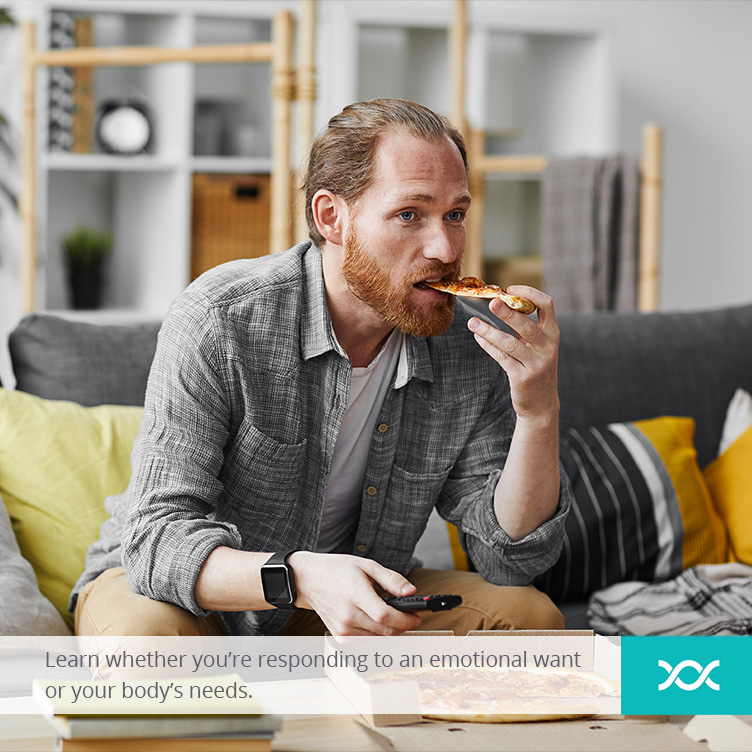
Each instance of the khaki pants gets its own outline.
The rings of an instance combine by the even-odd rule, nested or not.
[[[490,584],[476,573],[415,568],[407,577],[422,594],[460,594],[463,599],[462,605],[450,611],[423,613],[421,629],[450,630],[460,636],[472,630],[564,629],[564,617],[548,597],[533,587],[502,587]],[[85,637],[108,636],[221,636],[227,633],[219,616],[198,617],[173,604],[154,600],[132,592],[121,567],[106,571],[84,588],[79,595],[75,612],[76,634]],[[314,611],[297,610],[280,634],[303,636],[324,634],[325,627]]]

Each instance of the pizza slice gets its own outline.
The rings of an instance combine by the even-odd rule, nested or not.
[[[499,286],[486,283],[476,277],[465,277],[457,281],[423,282],[426,286],[439,291],[458,296],[486,299],[499,298],[511,308],[525,314],[531,314],[536,310],[536,306],[530,301],[515,295],[511,295]]]

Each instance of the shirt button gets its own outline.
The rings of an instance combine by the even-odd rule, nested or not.
[[[369,496],[373,496],[377,494],[377,490],[374,486],[371,486],[367,487],[366,491]]]
[[[381,433],[385,433],[388,429],[388,428],[387,424],[383,423],[379,425],[377,430]]]
[[[368,549],[368,547],[364,544],[359,544],[357,547],[357,551],[361,553],[365,553]]]

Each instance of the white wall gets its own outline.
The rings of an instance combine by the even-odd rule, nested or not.
[[[752,84],[752,3],[713,0],[709,2],[616,2],[609,22],[613,31],[616,62],[619,73],[620,138],[625,148],[635,148],[641,122],[652,119],[666,127],[665,202],[661,299],[663,308],[711,307],[724,300],[735,303],[752,302],[752,223],[748,220],[752,198]]]

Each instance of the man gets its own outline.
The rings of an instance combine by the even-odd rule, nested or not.
[[[470,205],[465,148],[460,134],[443,118],[417,104],[397,99],[354,104],[332,119],[312,147],[306,182],[306,206],[311,239],[282,254],[224,265],[202,276],[175,303],[163,326],[148,386],[144,416],[134,453],[134,474],[125,500],[113,509],[113,525],[125,518],[121,549],[118,534],[93,546],[74,594],[80,634],[180,633],[289,634],[397,634],[420,627],[453,629],[562,627],[563,619],[551,602],[528,583],[557,560],[569,498],[558,467],[557,325],[552,300],[532,287],[513,288],[539,306],[537,323],[496,300],[489,307],[518,337],[489,326],[448,295],[426,287],[425,281],[458,278],[465,241],[465,217]],[[417,569],[411,554],[433,507],[458,527],[478,574]],[[465,604],[454,611],[420,616],[390,608],[382,596],[412,594],[418,592],[459,592]],[[111,568],[122,555],[127,581],[120,570]],[[288,597],[296,609],[278,608]]]

